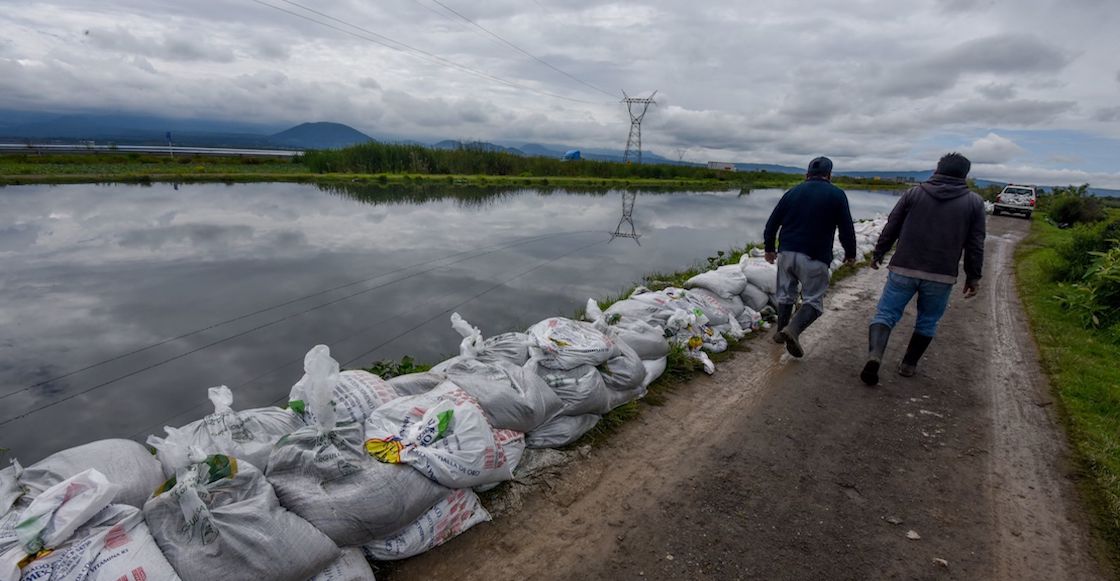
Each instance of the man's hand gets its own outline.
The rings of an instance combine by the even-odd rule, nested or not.
[[[870,267],[873,269],[878,270],[880,267],[882,258],[873,256],[870,263]]]
[[[777,258],[777,252],[766,252],[764,256],[766,261],[770,264],[774,264]]]
[[[973,280],[966,280],[966,281],[963,287],[963,295],[965,299],[971,298],[977,295],[978,290],[979,286],[979,281]]]

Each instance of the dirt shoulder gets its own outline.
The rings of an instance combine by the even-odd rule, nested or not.
[[[721,365],[716,374],[686,386],[663,406],[649,409],[605,445],[584,453],[540,484],[513,484],[498,518],[437,549],[378,575],[390,579],[679,579],[683,578],[836,579],[1104,579],[1089,551],[1086,520],[1079,509],[1068,474],[1065,445],[1032,342],[1025,327],[1012,276],[1012,248],[1027,233],[1026,221],[994,217],[990,222],[985,283],[980,296],[967,302],[955,296],[938,335],[914,379],[888,373],[878,389],[865,388],[856,378],[866,349],[866,326],[886,274],[867,270],[841,283],[830,295],[827,314],[806,333],[807,358],[794,361],[769,340],[752,342],[753,350]],[[912,322],[912,311],[897,330],[886,355],[887,371],[901,358]]]

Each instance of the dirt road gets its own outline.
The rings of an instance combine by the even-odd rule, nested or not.
[[[580,455],[540,485],[512,485],[513,496],[496,519],[435,550],[378,575],[393,580],[432,579],[1000,579],[1092,580],[1106,577],[1091,555],[1085,518],[1077,504],[1066,463],[1066,447],[1032,341],[1025,327],[1012,275],[1013,246],[1027,233],[1027,221],[997,216],[990,220],[984,283],[979,296],[968,301],[955,296],[916,378],[904,379],[892,373],[908,341],[913,312],[900,325],[888,349],[882,386],[865,388],[857,378],[866,349],[866,326],[886,273],[868,270],[841,283],[831,294],[826,315],[806,333],[807,357],[794,361],[769,340],[752,342],[753,350],[721,365],[716,374],[685,386],[662,407],[649,409],[607,444]]]

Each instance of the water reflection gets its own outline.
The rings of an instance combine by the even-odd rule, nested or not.
[[[28,463],[56,450],[96,438],[142,436],[166,425],[178,425],[206,413],[205,388],[224,383],[234,388],[237,408],[264,405],[283,397],[300,374],[303,353],[314,343],[329,343],[337,359],[353,366],[408,354],[428,361],[452,355],[458,342],[446,319],[455,310],[489,334],[527,326],[546,316],[574,312],[586,298],[616,292],[649,271],[682,268],[720,249],[757,239],[780,190],[663,193],[575,192],[561,190],[437,188],[399,190],[357,185],[319,187],[298,184],[158,185],[147,186],[23,186],[0,188],[0,445]],[[890,209],[895,199],[889,194],[849,192],[854,216],[867,216]],[[607,244],[613,231],[640,233],[642,244]]]

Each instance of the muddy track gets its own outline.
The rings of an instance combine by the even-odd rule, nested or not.
[[[1012,276],[1012,250],[1027,232],[1027,221],[998,217],[990,220],[985,283],[979,297],[968,301],[955,297],[916,378],[904,379],[891,372],[905,349],[914,314],[909,312],[888,347],[883,384],[870,390],[856,378],[866,349],[866,326],[886,273],[866,270],[831,291],[826,315],[804,335],[807,357],[794,361],[768,339],[751,342],[753,350],[721,365],[716,374],[685,385],[662,407],[650,408],[602,447],[567,454],[571,461],[533,482],[511,484],[494,520],[435,550],[379,573],[382,579],[788,579],[1104,579],[1100,568],[1090,556],[1086,520],[1077,505],[1066,462],[1066,447],[1032,341],[1027,333]]]

